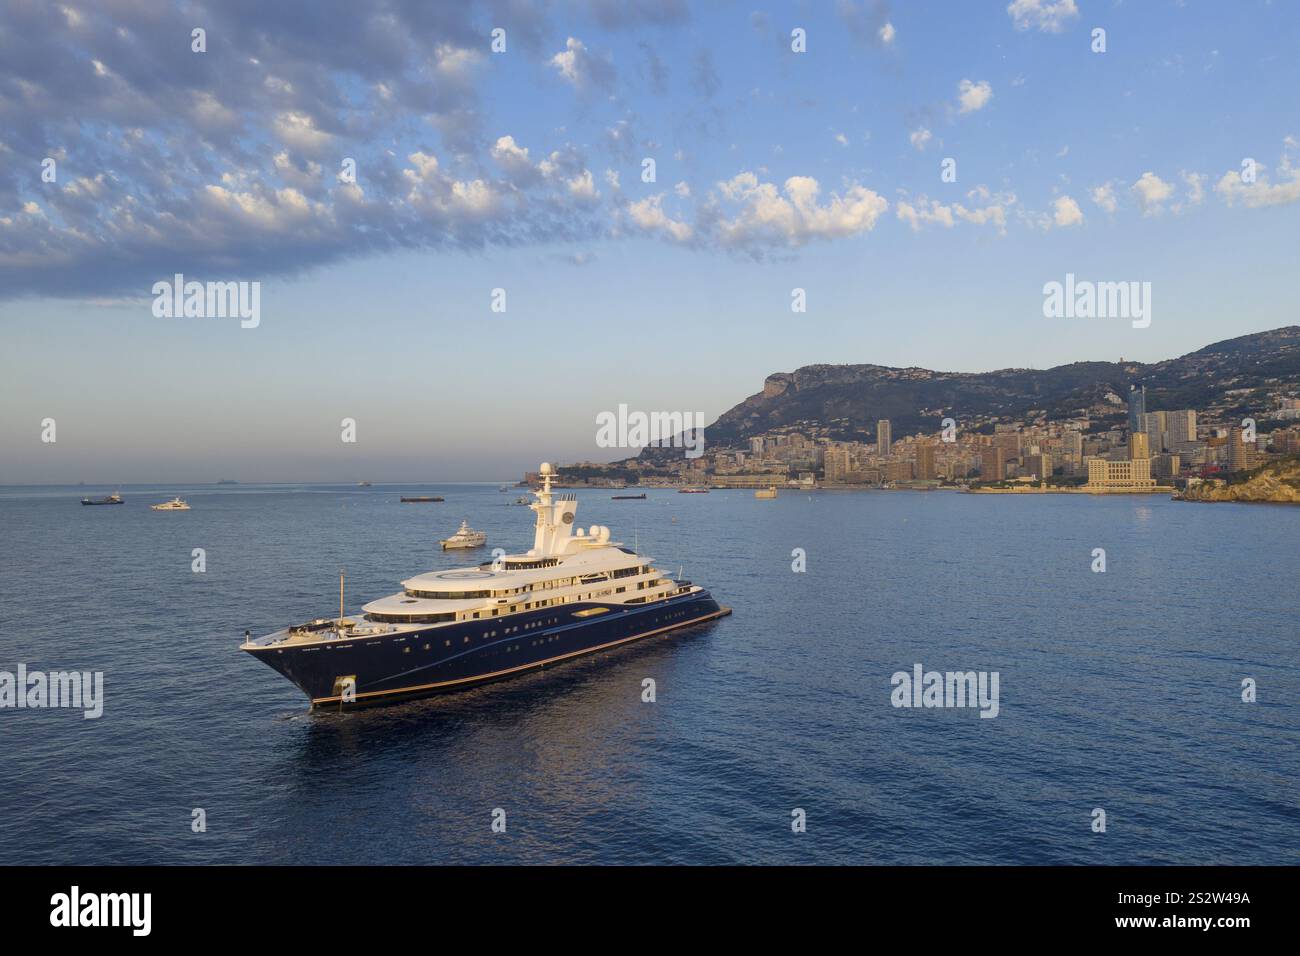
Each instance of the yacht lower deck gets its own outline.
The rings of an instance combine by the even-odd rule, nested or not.
[[[621,605],[590,602],[567,604],[485,621],[460,622],[427,628],[395,628],[390,632],[332,639],[246,644],[245,649],[298,685],[315,705],[355,706],[414,696],[423,696],[462,689],[568,660],[730,614],[732,609],[719,605],[706,590],[696,589],[651,604]]]

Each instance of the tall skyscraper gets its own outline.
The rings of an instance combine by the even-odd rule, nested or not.
[[[1129,434],[1129,460],[1149,459],[1151,456],[1150,451],[1150,447],[1147,433],[1142,431],[1136,431]]]
[[[996,443],[981,449],[981,478],[986,481],[1000,481],[1006,478],[1005,466],[1008,456],[1004,447]]]
[[[1147,434],[1149,448],[1152,456],[1167,448],[1168,419],[1169,413],[1162,411],[1144,413],[1142,417],[1140,430]]]
[[[877,424],[877,438],[878,454],[884,456],[889,455],[892,443],[891,425],[889,420],[879,420]]]
[[[1080,432],[1072,429],[1066,432],[1064,439],[1064,446],[1070,473],[1082,469],[1083,447],[1083,438]]]
[[[1172,450],[1177,450],[1180,443],[1193,441],[1197,440],[1197,414],[1195,410],[1185,410],[1171,411],[1167,413],[1168,447]]]
[[[1233,472],[1247,470],[1253,466],[1253,445],[1243,440],[1243,430],[1239,427],[1234,427],[1230,430],[1229,441],[1229,470]]]
[[[1128,398],[1128,421],[1130,434],[1142,430],[1142,416],[1146,413],[1145,392],[1145,386],[1136,386],[1130,386]]]
[[[927,444],[921,444],[916,447],[916,478],[922,480],[935,480],[937,476],[935,461],[936,446]]]

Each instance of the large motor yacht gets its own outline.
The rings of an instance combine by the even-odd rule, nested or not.
[[[439,540],[440,545],[443,550],[480,547],[486,543],[487,536],[485,532],[475,530],[470,528],[467,520],[463,520],[458,530],[447,538]]]
[[[523,554],[498,556],[494,561],[467,568],[425,572],[402,582],[404,590],[364,605],[360,615],[344,616],[341,596],[339,618],[321,618],[256,638],[247,637],[240,647],[296,684],[317,705],[351,706],[459,689],[514,675],[729,614],[703,587],[664,575],[648,559],[612,539],[608,527],[575,528],[577,497],[552,492],[553,467],[541,464],[542,487],[530,507],[536,514],[534,546]]]

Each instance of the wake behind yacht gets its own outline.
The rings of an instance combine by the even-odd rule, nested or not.
[[[402,591],[364,605],[360,616],[344,616],[341,596],[339,618],[321,618],[256,638],[247,637],[241,648],[295,683],[315,705],[357,705],[410,696],[425,696],[511,676],[732,613],[701,586],[663,574],[646,558],[612,540],[609,527],[576,528],[576,496],[552,493],[553,467],[541,464],[542,490],[534,492],[535,534],[532,549],[473,567],[422,573],[404,581]]]

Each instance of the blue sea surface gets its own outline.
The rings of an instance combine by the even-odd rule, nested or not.
[[[609,491],[579,491],[581,524],[610,524],[617,538],[712,591],[733,616],[462,694],[341,714],[310,712],[297,688],[238,649],[242,636],[337,612],[338,571],[346,569],[349,612],[419,572],[484,561],[496,545],[517,552],[531,546],[532,514],[493,485],[123,487],[123,506],[83,508],[77,500],[102,488],[0,488],[0,669],[103,671],[106,703],[96,721],[71,710],[0,710],[0,863],[513,863],[1294,864],[1300,861],[1300,586],[1300,508],[1179,503],[1160,497],[984,496],[939,492],[786,492],[766,502],[743,490],[690,496],[652,489],[646,501],[611,501]],[[891,674],[924,669],[999,672],[1000,714],[983,720],[975,709],[907,709],[891,706]],[[464,519],[489,534],[487,551],[442,553],[436,544]],[[158,514],[147,507],[179,493],[192,511]],[[399,504],[400,494],[443,494],[444,504]],[[1107,572],[1092,572],[1094,548],[1106,549]],[[206,572],[191,571],[193,548],[205,549]],[[1242,702],[1244,679],[1256,681],[1258,702]],[[506,833],[492,832],[493,809],[506,811]],[[642,702],[644,678],[656,680],[657,701]],[[1106,810],[1106,832],[1092,832],[1094,808]],[[792,832],[794,809],[806,812],[807,832]],[[806,551],[807,571],[793,572],[794,548]],[[205,811],[206,832],[192,831],[195,808]]]

